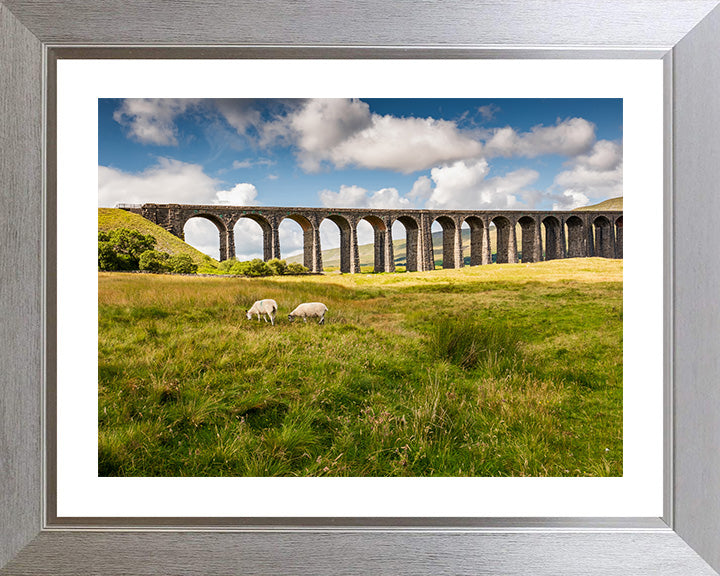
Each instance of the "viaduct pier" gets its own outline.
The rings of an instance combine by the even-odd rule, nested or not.
[[[400,222],[406,230],[406,270],[423,271],[435,269],[431,227],[435,221],[442,227],[444,268],[460,268],[464,262],[461,228],[466,223],[470,230],[470,265],[491,265],[490,230],[491,223],[497,228],[497,263],[508,263],[523,262],[594,256],[613,258],[623,258],[623,211],[615,211],[414,210],[406,209],[321,208],[164,204],[118,205],[118,207],[138,214],[184,240],[184,226],[191,218],[205,218],[217,227],[220,240],[220,261],[235,257],[235,224],[243,217],[256,222],[262,230],[264,259],[280,258],[279,225],[285,218],[297,222],[303,230],[304,246],[304,265],[314,272],[323,271],[320,225],[326,219],[337,225],[340,235],[340,271],[351,273],[360,272],[357,232],[357,225],[362,220],[369,222],[374,230],[374,269],[378,272],[393,272],[395,267],[391,229],[395,222]]]

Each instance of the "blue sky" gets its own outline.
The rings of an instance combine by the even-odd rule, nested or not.
[[[569,209],[622,195],[622,99],[332,99],[328,100],[134,99],[99,99],[99,206],[113,206],[117,203],[165,202],[246,205],[506,209]],[[210,223],[192,221],[185,228],[189,242],[214,256],[217,251],[216,232]],[[257,256],[259,242],[250,222],[240,222],[249,239],[247,249],[237,257]],[[281,248],[286,256],[299,247],[298,232],[289,228],[281,238]],[[323,224],[324,248],[337,244],[334,233]]]

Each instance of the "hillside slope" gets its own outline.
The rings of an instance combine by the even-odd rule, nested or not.
[[[199,251],[162,228],[139,215],[116,208],[98,208],[98,231],[107,231],[119,228],[126,228],[136,230],[141,233],[151,235],[157,240],[156,249],[173,255],[188,254],[197,265],[210,262],[217,265],[217,261]]]

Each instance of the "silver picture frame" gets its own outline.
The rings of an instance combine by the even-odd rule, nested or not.
[[[714,575],[720,566],[720,340],[716,335],[720,320],[718,251],[714,249],[720,208],[720,57],[720,11],[718,0],[569,1],[457,0],[450,2],[369,2],[208,0],[202,2],[119,0],[0,0],[0,421],[0,574],[462,574],[555,574]],[[58,518],[55,512],[53,444],[55,423],[52,388],[55,299],[54,294],[54,66],[62,58],[211,58],[628,58],[662,59],[665,73],[665,169],[664,222],[645,222],[664,229],[665,423],[664,512],[661,518],[440,518],[92,519]]]

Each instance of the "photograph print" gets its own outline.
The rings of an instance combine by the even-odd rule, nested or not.
[[[141,99],[101,98],[98,107],[98,476],[141,477],[320,477],[618,477],[623,475],[623,100],[607,98],[565,99]]]

